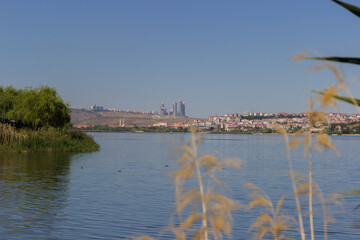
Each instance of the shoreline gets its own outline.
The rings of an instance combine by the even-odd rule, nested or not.
[[[91,132],[98,133],[96,132],[109,133],[132,133],[137,134],[142,133],[146,134],[150,133],[167,134],[192,134],[189,132],[178,132],[180,131],[172,132],[168,132],[144,131],[110,131],[90,130],[81,130],[79,131],[87,132]],[[197,133],[206,134],[213,134],[236,135],[282,135],[278,133],[244,133],[224,132],[218,132],[204,131],[200,131]],[[360,136],[360,134],[331,134],[328,136]],[[288,133],[288,135],[295,135],[295,133]],[[300,136],[304,135],[306,134],[300,134]],[[314,136],[316,135],[314,134],[313,134]]]

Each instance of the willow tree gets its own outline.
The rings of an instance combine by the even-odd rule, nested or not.
[[[1,85],[0,88],[0,117],[3,118],[8,118],[7,114],[13,109],[13,106],[16,100],[16,98],[20,91],[11,86],[4,88]]]
[[[8,100],[0,106],[3,111],[3,115],[8,118],[16,119],[22,125],[33,129],[37,129],[45,127],[66,128],[70,126],[70,120],[71,120],[69,107],[68,103],[65,103],[57,93],[55,89],[48,86],[43,86],[36,88],[15,89],[12,87],[0,88],[0,99]]]

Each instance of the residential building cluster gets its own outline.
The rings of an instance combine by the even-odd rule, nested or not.
[[[156,122],[153,126],[177,128],[190,128],[191,126],[195,126],[201,130],[214,130],[219,129],[227,131],[251,131],[255,129],[274,129],[275,124],[280,124],[287,130],[291,130],[308,129],[308,116],[306,112],[298,113],[291,113],[281,112],[276,114],[272,113],[252,112],[245,112],[242,114],[236,113],[230,114],[226,114],[222,116],[210,116],[206,119],[199,119],[188,121],[191,119],[184,121],[180,121],[177,123],[167,123],[165,119],[162,120],[165,122]],[[142,111],[130,110],[124,111],[113,108],[111,109],[106,109],[102,106],[92,105],[90,110],[97,111],[105,111],[103,110],[143,114],[176,117],[186,117],[185,110],[185,102],[179,100],[178,102],[174,101],[172,108],[168,113],[164,103],[160,103],[160,112],[146,110]],[[360,122],[360,114],[332,113],[326,113],[329,121],[329,123],[340,124],[347,124],[356,122]],[[121,124],[122,127],[125,124]]]
[[[286,113],[282,112],[277,114],[267,113],[255,113],[233,114],[226,114],[223,116],[209,116],[207,120],[202,122],[197,121],[193,125],[197,125],[202,128],[207,129],[224,129],[228,131],[240,130],[245,131],[257,128],[261,128],[263,129],[268,128],[273,129],[275,124],[281,124],[284,128],[288,130],[293,129],[308,129],[308,117],[307,113]],[[330,123],[344,124],[356,122],[360,122],[360,114],[329,113],[326,113]]]
[[[201,130],[207,130],[222,129],[226,131],[250,131],[256,129],[274,129],[275,124],[280,124],[287,130],[308,129],[308,117],[307,113],[288,113],[282,112],[277,114],[269,113],[255,113],[233,114],[226,114],[223,116],[210,116],[206,119],[198,119],[186,124],[182,123],[177,123],[170,125],[166,123],[158,123],[153,126],[163,126],[177,128],[181,127],[183,128],[187,128],[191,126],[195,126]],[[326,113],[330,123],[341,124],[345,124],[357,122],[360,122],[360,114],[331,113]]]
[[[104,109],[104,107],[102,106],[97,106],[96,104],[92,106],[91,105],[91,110],[94,111],[103,111]]]

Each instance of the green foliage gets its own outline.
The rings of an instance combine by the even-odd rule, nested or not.
[[[333,0],[333,2],[334,2],[345,8],[349,11],[356,15],[356,16],[360,17],[360,8],[356,6],[350,4],[337,0]]]
[[[93,140],[93,138],[80,131],[69,131],[69,132],[62,130],[51,128],[50,129],[32,130],[26,129],[22,129],[19,133],[22,137],[15,141],[9,142],[6,144],[0,144],[0,152],[85,152],[94,151],[99,149],[99,145]]]
[[[306,57],[306,59],[315,60],[321,60],[337,62],[348,63],[360,65],[360,58],[346,57]]]
[[[6,113],[13,109],[13,106],[17,97],[18,93],[19,95],[19,90],[17,90],[11,86],[4,88],[1,85],[0,87],[0,113],[2,117],[2,118],[6,118]]]
[[[154,127],[156,126],[148,127],[135,126],[133,127],[111,127],[107,125],[103,126],[99,125],[95,125],[97,126],[86,127],[81,129],[86,131],[103,132],[152,132],[159,133],[176,132],[183,133],[188,132],[190,131],[186,128],[181,128],[161,127]]]
[[[37,129],[45,127],[64,128],[68,128],[70,125],[70,112],[68,104],[63,102],[62,98],[57,94],[56,90],[47,86],[42,86],[38,88],[34,88],[16,89],[10,86],[6,88],[0,87],[0,109],[2,118],[15,119],[19,122],[21,126],[27,127],[33,129]]]
[[[274,116],[252,116],[248,115],[250,116],[242,116],[242,119],[246,119],[250,120],[257,119],[261,120],[262,119],[267,119],[274,118]]]
[[[338,100],[352,104],[354,104],[354,100],[355,100],[355,101],[359,106],[360,104],[360,99],[354,99],[353,99],[349,97],[345,97],[336,95],[332,95],[332,97]],[[310,90],[310,91],[320,95],[324,95],[326,93],[321,91]]]

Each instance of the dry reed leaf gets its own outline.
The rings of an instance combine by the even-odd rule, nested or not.
[[[304,138],[304,157],[306,157],[308,153],[311,149],[310,150],[311,146],[310,144],[311,138],[311,133],[309,134],[307,133]],[[308,130],[311,131],[311,129]]]
[[[225,160],[220,162],[220,164],[222,167],[226,167],[238,169],[241,169],[241,165],[243,165],[244,164],[242,160],[237,158],[227,158],[229,159],[225,159]],[[222,170],[224,170],[223,168]]]
[[[211,227],[212,232],[212,236],[213,235],[215,239],[222,238],[222,234],[221,231],[225,232],[226,235],[230,236],[231,234],[231,230],[232,230],[231,226],[228,222],[228,221],[224,215],[219,215],[210,213],[209,215],[211,220],[211,224],[212,228]]]
[[[300,131],[295,132],[294,136],[292,137],[290,142],[286,148],[285,151],[286,151],[292,148],[295,150],[299,147],[299,145],[305,140],[301,140],[297,138],[304,133],[302,130],[298,130]]]
[[[185,239],[190,236],[193,239],[209,239],[209,233],[215,239],[222,239],[222,231],[230,235],[232,220],[231,213],[240,207],[238,203],[223,195],[213,192],[214,188],[210,185],[204,186],[202,178],[203,173],[207,175],[216,184],[222,184],[214,175],[215,170],[222,169],[223,165],[239,167],[239,163],[235,161],[229,161],[220,163],[217,158],[209,154],[199,157],[197,150],[201,140],[199,134],[196,134],[196,129],[191,128],[192,137],[188,144],[180,148],[184,154],[178,161],[179,168],[173,173],[173,177],[175,185],[176,203],[176,210],[179,217],[180,223],[177,227],[173,226],[170,228],[175,234],[177,239]],[[197,188],[185,189],[184,185],[189,178],[193,178],[198,184]],[[180,215],[186,210],[190,209],[188,216],[183,222]],[[201,227],[197,228],[197,223],[201,223]]]
[[[308,51],[304,52],[299,54],[299,55],[292,57],[292,61],[296,62],[301,60],[305,58],[306,56],[307,58]]]
[[[276,212],[275,212],[277,216],[280,212],[280,210],[283,203],[283,199],[284,201],[285,196],[282,196],[278,202],[276,208]]]
[[[312,67],[309,70],[309,72],[316,71],[324,69],[328,69],[332,71],[337,80],[340,84],[345,84],[344,80],[343,79],[343,74],[331,63],[325,61],[325,63],[323,64]]]
[[[339,153],[335,146],[332,144],[331,140],[328,135],[324,134],[319,134],[317,135],[316,136],[316,142],[317,150],[321,152],[324,149],[329,149],[334,150],[339,156]]]
[[[300,173],[296,173],[296,172],[294,173],[295,177],[295,184],[297,185],[302,181],[307,179],[308,177],[307,175]]]
[[[283,136],[287,135],[287,133],[285,129],[280,125],[278,124],[276,124],[273,126],[275,130],[276,130],[278,134],[285,135]]]
[[[178,196],[177,210],[178,212],[182,212],[190,203],[199,199],[200,198],[200,194],[198,190],[199,189],[194,188],[193,189],[189,191]]]
[[[329,121],[326,115],[322,112],[317,111],[315,110],[316,111],[308,112],[309,124],[310,126],[314,126],[315,125],[325,123],[329,123]]]
[[[193,157],[195,157],[196,156],[192,149],[188,146],[185,145],[185,146],[180,147],[183,149],[181,150],[183,150],[189,155]]]
[[[270,216],[270,215],[266,213],[262,213],[261,216],[257,217],[255,221],[250,227],[249,229],[250,231],[261,226],[265,223],[269,223],[271,227],[272,226],[274,225],[273,219]]]
[[[135,240],[154,240],[154,238],[149,237],[151,236],[144,235],[142,236],[141,236],[133,238]]]
[[[260,227],[261,228],[257,230],[259,231],[256,231],[253,237],[255,239],[261,239],[267,234],[265,233],[271,232],[271,229],[266,225],[264,225]]]
[[[219,186],[223,184],[219,179],[213,176],[212,177],[213,181],[218,185],[219,185]]]
[[[172,173],[174,181],[175,182],[180,182],[178,183],[185,181],[189,178],[193,176],[194,168],[194,163],[192,162],[186,164],[182,164],[180,168],[176,171]]]
[[[297,187],[297,191],[298,195],[303,196],[307,196],[309,193],[309,183],[305,183],[303,184],[302,184]]]
[[[307,105],[306,112],[309,113],[313,111],[314,101],[312,98],[310,98],[307,103]]]
[[[261,188],[260,188],[254,184],[247,182],[248,183],[244,183],[244,187],[250,190],[255,191],[262,191]]]
[[[181,223],[179,227],[183,229],[188,229],[195,223],[199,220],[203,219],[204,217],[202,213],[197,213],[193,214],[188,217],[187,217],[185,221]]]
[[[294,218],[290,216],[285,215],[281,213],[281,207],[284,200],[284,196],[281,197],[277,203],[275,210],[269,196],[260,189],[252,184],[247,184],[248,188],[255,189],[254,192],[249,195],[253,200],[249,203],[247,209],[250,209],[256,206],[262,206],[267,212],[261,212],[259,217],[256,218],[254,222],[250,227],[249,231],[256,229],[253,237],[256,239],[262,239],[267,233],[271,235],[275,239],[285,239],[286,237],[282,232],[289,229],[293,226],[287,223],[291,221],[296,222]]]
[[[326,107],[329,106],[337,109],[338,108],[335,100],[334,96],[338,95],[338,87],[337,85],[333,85],[329,87],[321,97],[321,105],[322,107]]]
[[[267,199],[263,197],[259,197],[255,199],[248,204],[247,210],[250,210],[256,206],[260,206],[258,205],[265,207],[263,208],[268,208],[270,204],[269,203],[268,199]]]
[[[200,163],[203,167],[205,169],[206,173],[212,172],[216,169],[220,169],[221,167],[216,157],[210,155],[206,155],[200,158]]]

